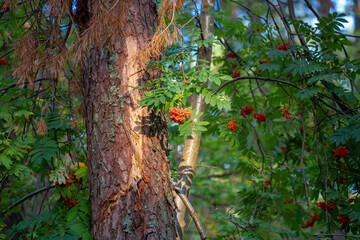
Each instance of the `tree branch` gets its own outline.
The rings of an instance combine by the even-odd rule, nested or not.
[[[55,185],[49,185],[51,186],[47,186],[34,191],[35,192],[30,193],[17,201],[7,208],[7,210],[4,210],[1,215],[1,216],[5,214],[5,213],[9,211],[13,208],[22,203],[28,199],[42,192],[50,189],[55,187]]]
[[[208,239],[204,230],[199,219],[198,218],[195,211],[190,202],[186,196],[180,192],[180,190],[175,187],[175,191],[180,198],[183,202],[192,218],[195,224],[200,236],[202,240],[206,240]]]
[[[266,77],[248,76],[245,76],[241,77],[235,78],[224,83],[219,86],[212,94],[213,95],[214,95],[220,91],[221,89],[227,85],[232,83],[236,81],[250,79],[254,79],[266,81],[275,82],[285,84],[296,88],[300,90],[302,90],[302,88],[293,83],[286,81],[283,80]]]

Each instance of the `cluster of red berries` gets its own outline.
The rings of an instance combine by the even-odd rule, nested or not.
[[[236,78],[241,76],[241,74],[239,70],[235,70],[233,74],[233,78]]]
[[[290,114],[287,109],[287,105],[284,105],[284,108],[280,108],[281,112],[283,112],[285,118],[288,119],[289,119],[290,115]]]
[[[269,59],[263,60],[259,60],[259,64],[263,64],[268,63],[271,59],[271,57],[267,58]]]
[[[263,115],[261,111],[259,114],[255,113],[253,114],[255,115],[253,115],[255,119],[259,122],[263,122],[266,121],[267,115]]]
[[[249,107],[242,107],[242,111],[240,113],[242,116],[249,115],[253,112],[254,108],[250,105]],[[259,122],[261,122],[266,121],[267,115],[263,115],[262,113],[254,113],[254,118]],[[227,126],[230,130],[235,131],[237,127],[235,120],[228,122]]]
[[[345,178],[341,175],[339,177],[339,184],[344,184],[344,182]]]
[[[326,204],[326,202],[315,202],[316,206],[320,207],[320,209],[321,207],[323,211],[326,211],[326,207],[328,210],[334,209],[332,208],[335,208],[335,203]]]
[[[183,123],[187,117],[188,119],[192,113],[190,110],[187,110],[182,108],[178,109],[174,107],[175,108],[169,108],[170,119],[177,123]]]
[[[1,58],[0,59],[0,65],[8,65],[9,64],[5,59]]]
[[[229,52],[231,53],[225,54],[225,57],[232,58],[236,58],[236,54],[233,52]]]
[[[235,121],[235,120],[231,121],[227,124],[227,126],[230,130],[235,131],[237,129],[237,125]]]
[[[255,75],[256,74],[259,74],[263,71],[259,70],[254,70]]]
[[[68,186],[73,183],[77,183],[81,184],[82,183],[82,179],[77,179],[76,176],[70,173],[69,175],[69,179],[64,173],[63,176],[65,177],[66,181],[66,183],[59,184],[58,179],[55,183],[55,185],[62,186],[66,186],[70,187]]]
[[[242,107],[241,115],[244,116],[244,112],[246,115],[250,115],[252,113],[253,109],[254,108],[250,105],[249,107]]]
[[[68,208],[70,208],[74,206],[79,203],[79,201],[74,199],[72,199],[68,197],[65,198],[61,197],[65,200],[64,201]]]
[[[283,153],[286,149],[286,147],[279,147]]]
[[[285,42],[285,44],[278,46],[277,49],[280,50],[287,51],[288,50],[287,46],[289,45],[289,42]]]
[[[270,185],[271,185],[271,180],[269,179],[264,182],[264,186],[266,187]]]
[[[244,116],[244,112],[246,115],[250,115],[254,109],[251,105],[248,107],[243,107],[241,108],[242,110],[240,114],[242,115],[240,116]]]
[[[351,220],[346,214],[342,215],[343,214],[339,214],[338,219],[339,224],[342,224],[342,226],[346,226],[350,224]]]
[[[294,198],[290,198],[288,199],[283,203],[286,204],[290,204],[294,203],[295,199]]]
[[[313,218],[311,220],[307,220],[305,226],[301,226],[301,228],[305,228],[312,227],[316,221],[317,221],[319,217],[317,212],[315,212]]]
[[[345,148],[347,147],[340,147],[336,150],[332,150],[334,154],[333,157],[336,158],[341,158],[345,157],[349,155],[349,151]]]

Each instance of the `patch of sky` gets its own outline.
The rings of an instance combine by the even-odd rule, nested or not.
[[[355,27],[355,17],[353,11],[351,10],[353,7],[353,1],[347,0],[335,0],[337,1],[332,1],[332,6],[329,11],[331,13],[335,12],[348,14],[347,15],[347,16],[343,18],[348,21],[347,23],[343,23],[344,27],[344,28],[340,30],[345,33],[350,33],[354,31]],[[310,22],[312,26],[316,26],[316,23],[318,23],[317,19],[315,17],[311,17]],[[319,1],[316,1],[316,5],[315,3],[314,6],[315,9],[319,9]]]

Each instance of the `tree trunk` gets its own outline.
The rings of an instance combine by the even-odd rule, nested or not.
[[[179,164],[178,175],[176,186],[181,194],[188,196],[196,166],[201,136],[194,133],[185,141],[181,162]],[[213,12],[215,7],[215,0],[201,0],[201,10],[200,22],[202,35],[201,36],[201,40],[206,40],[213,36],[214,26],[214,16]],[[176,195],[175,201],[177,208],[177,220],[180,228],[178,231],[182,234],[186,225],[185,220],[186,207],[180,197]],[[191,97],[191,106],[195,115],[205,111],[206,104],[201,94],[196,94]],[[210,66],[211,62],[212,49],[211,45],[208,47],[202,46],[199,50],[198,60],[208,60],[207,64],[198,62],[198,69],[207,69],[200,65],[206,65]],[[203,116],[202,116],[194,120],[195,123],[203,120]]]
[[[151,0],[129,0],[126,21],[122,30],[122,36],[111,36],[117,39],[107,47],[93,47],[83,76],[88,156],[92,232],[94,239],[175,239],[177,234],[175,228],[174,207],[167,150],[167,137],[165,120],[162,113],[158,115],[139,106],[142,90],[134,90],[128,86],[139,86],[154,78],[158,72],[152,71],[143,71],[137,63],[133,61],[138,49],[144,48],[154,32],[156,21],[156,3]],[[95,7],[91,11],[98,11]],[[90,16],[97,15],[91,12]]]

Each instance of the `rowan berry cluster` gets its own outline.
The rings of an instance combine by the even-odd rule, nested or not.
[[[236,54],[233,52],[229,52],[231,53],[225,54],[225,57],[232,58],[236,58]]]
[[[285,42],[285,44],[278,46],[277,49],[280,50],[287,51],[288,50],[287,46],[289,45],[289,42]]]
[[[261,70],[254,70],[255,75],[256,74],[259,74],[263,71]]]
[[[241,76],[241,74],[239,70],[235,70],[233,74],[233,78],[236,78]]]
[[[73,183],[77,183],[81,184],[82,183],[82,179],[77,179],[76,176],[70,173],[69,175],[69,179],[64,173],[63,176],[65,177],[66,181],[66,183],[59,184],[58,179],[55,183],[55,185],[62,186],[66,186],[70,187],[68,186]]]
[[[342,224],[342,226],[346,226],[350,224],[351,220],[348,216],[349,215],[343,214],[345,215],[339,214],[338,219],[339,224]]]
[[[317,221],[319,217],[317,212],[315,212],[313,218],[311,220],[307,220],[306,223],[306,225],[305,226],[301,226],[301,228],[305,228],[312,227],[316,221]]]
[[[237,125],[235,121],[235,120],[231,121],[227,124],[227,126],[230,130],[235,131],[237,129]]]
[[[321,207],[323,211],[326,211],[326,207],[328,210],[334,209],[332,208],[335,208],[335,203],[326,204],[326,202],[315,202],[316,206],[320,207],[320,209]]]
[[[259,122],[263,122],[266,121],[267,115],[263,115],[262,112],[261,113],[257,114],[259,113],[254,113],[254,115],[253,115],[255,119]]]
[[[349,151],[345,148],[347,147],[340,147],[336,150],[332,150],[334,154],[333,157],[336,158],[341,158],[345,157],[349,155]]]
[[[68,197],[65,198],[61,197],[65,200],[64,201],[68,208],[70,208],[74,206],[79,203],[79,201]]]
[[[270,56],[268,59],[264,60],[259,60],[259,64],[263,64],[267,63],[271,60]]]
[[[288,106],[284,105],[284,108],[280,108],[281,112],[283,112],[285,118],[288,119],[289,119],[290,115],[290,114],[287,109],[287,107]]]
[[[266,187],[270,185],[271,185],[271,180],[269,179],[264,182],[264,186]]]
[[[283,203],[286,204],[290,204],[294,203],[295,199],[294,198],[290,198],[288,199]]]
[[[252,113],[253,109],[254,108],[250,105],[249,107],[242,107],[242,110],[240,114],[241,114],[243,117],[245,112],[246,115],[250,115]]]
[[[345,180],[344,176],[340,175],[339,178],[339,184],[344,184],[344,180]]]
[[[9,64],[5,59],[1,58],[0,59],[0,65],[8,65]]]
[[[188,118],[189,118],[192,112],[189,110],[187,110],[182,108],[178,109],[174,107],[175,108],[169,108],[170,119],[177,123],[183,123],[187,117]]]

